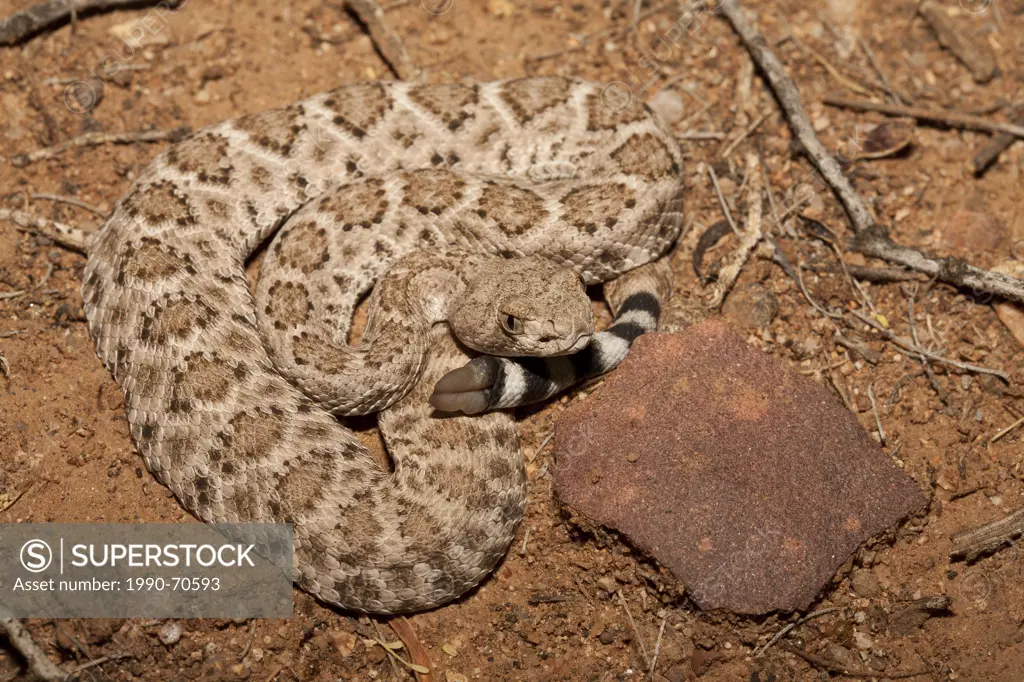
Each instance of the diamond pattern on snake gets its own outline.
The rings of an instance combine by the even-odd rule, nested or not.
[[[543,399],[619,362],[636,336],[653,328],[671,283],[662,257],[676,240],[682,223],[682,156],[668,129],[642,104],[606,107],[598,84],[545,76],[469,86],[374,83],[346,86],[279,109],[247,115],[205,128],[158,156],[139,177],[91,242],[82,293],[97,353],[122,387],[133,440],[150,470],[196,517],[209,522],[294,523],[296,584],[326,602],[359,612],[394,613],[428,609],[456,598],[484,579],[504,554],[524,513],[525,481],[518,439],[507,407]],[[336,416],[376,412],[395,470],[383,470]],[[604,282],[617,322],[595,334],[585,286]],[[359,345],[346,343],[354,306],[369,292],[369,323]],[[254,296],[243,274],[247,259],[271,237]]]

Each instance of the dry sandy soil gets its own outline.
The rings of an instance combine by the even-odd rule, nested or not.
[[[499,570],[474,593],[449,606],[409,619],[435,665],[434,680],[827,680],[822,658],[883,679],[924,670],[917,680],[1019,681],[1024,671],[1024,560],[1015,546],[971,564],[949,562],[950,536],[1024,505],[1022,429],[991,439],[1024,412],[1022,351],[985,300],[940,285],[916,284],[915,321],[923,342],[951,357],[1008,371],[1011,385],[933,364],[933,376],[870,332],[857,332],[881,358],[873,365],[835,344],[832,325],[812,308],[792,280],[770,261],[754,259],[745,269],[738,287],[759,286],[777,299],[780,312],[766,327],[747,330],[750,342],[845,395],[866,430],[876,430],[866,388],[873,386],[890,451],[931,500],[928,509],[846,563],[812,608],[842,607],[802,625],[757,659],[753,653],[799,613],[753,619],[702,613],[647,561],[617,541],[598,542],[567,525],[552,492],[546,439],[566,401],[520,415],[530,478],[529,507],[518,538]],[[164,144],[110,145],[72,150],[20,169],[9,158],[90,131],[120,132],[202,125],[279,105],[349,82],[393,77],[361,26],[332,3],[213,0],[165,14],[142,9],[88,17],[0,52],[0,205],[94,229],[100,218],[75,206],[30,197],[34,192],[72,196],[107,211]],[[431,82],[469,82],[531,74],[563,74],[625,84],[642,99],[664,89],[685,93],[679,131],[688,157],[689,210],[696,230],[723,217],[706,171],[714,163],[725,196],[742,211],[743,153],[761,150],[776,199],[783,201],[808,177],[808,165],[791,153],[789,129],[727,23],[704,13],[679,38],[677,3],[643,3],[644,18],[631,28],[633,3],[625,0],[412,0],[386,14]],[[143,468],[129,438],[118,388],[96,358],[79,310],[83,258],[0,221],[0,349],[10,368],[0,380],[0,514],[1,522],[188,522],[193,520]],[[964,30],[990,46],[1001,74],[979,85],[914,12],[916,1],[772,0],[755,4],[763,31],[797,81],[818,134],[832,149],[845,150],[884,117],[825,107],[821,96],[849,88],[814,57],[816,51],[847,79],[875,89],[876,75],[856,39],[865,39],[894,87],[919,105],[973,111],[1006,121],[1024,95],[1024,1],[945,1]],[[296,590],[292,620],[184,621],[181,641],[165,646],[156,621],[33,620],[28,627],[41,647],[67,668],[104,656],[125,655],[84,672],[82,680],[338,680],[413,679],[364,639],[375,634],[371,621],[340,614]],[[986,135],[920,126],[913,147],[895,158],[857,163],[848,174],[901,242],[986,266],[1024,255],[1020,142],[978,179],[965,166]],[[791,263],[803,262],[808,293],[821,304],[860,306],[832,251],[795,223],[771,225]],[[898,333],[909,337],[907,285],[863,283],[865,292]],[[66,95],[67,80],[86,79],[110,55],[125,67],[101,86],[103,99],[87,112]],[[886,618],[917,598],[952,596],[952,609],[908,630],[889,627]],[[849,228],[833,197],[825,193],[807,209],[840,235]],[[147,16],[143,47],[130,51],[117,35],[119,25]],[[685,248],[672,258],[681,288],[696,285]],[[17,678],[21,664],[12,651],[0,648],[0,680]],[[763,123],[724,160],[721,150],[764,114]],[[29,0],[1,0],[0,16],[27,7]],[[801,647],[820,659],[810,664],[781,645]],[[736,245],[728,240],[707,258],[718,260]],[[722,133],[695,140],[692,131]]]

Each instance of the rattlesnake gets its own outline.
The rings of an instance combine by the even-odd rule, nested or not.
[[[501,258],[539,258],[574,269],[586,284],[607,282],[666,253],[681,227],[681,153],[666,127],[641,103],[604,103],[600,85],[553,77],[499,81],[476,86],[370,83],[343,87],[283,108],[245,116],[203,129],[159,155],[140,176],[90,243],[82,295],[97,353],[122,386],[132,436],[152,473],[201,519],[212,522],[294,523],[294,578],[301,587],[327,602],[359,611],[389,613],[429,608],[459,596],[482,579],[503,555],[521,518],[525,499],[523,467],[514,426],[505,412],[450,418],[433,418],[427,399],[444,408],[477,411],[541,398],[602,364],[657,316],[657,297],[623,286],[615,305],[626,317],[615,334],[570,357],[521,362],[482,358],[443,379],[431,397],[433,382],[468,359],[441,324],[430,330],[422,380],[394,364],[402,350],[394,340],[348,364],[326,350],[342,350],[354,303],[398,260],[454,249]],[[330,416],[380,410],[396,400],[379,418],[395,471],[381,470],[355,436]],[[244,263],[283,222],[284,226],[267,251],[255,302],[245,277]],[[331,404],[331,393],[351,368],[386,380],[366,393],[342,384],[344,399]],[[518,320],[548,338],[575,325]],[[379,321],[397,308],[398,298],[374,294]],[[575,276],[549,280],[557,288],[582,290]],[[575,351],[588,331],[580,328],[576,339],[556,352]],[[283,376],[314,383],[300,391]],[[406,375],[398,389],[385,379]],[[305,395],[327,398],[326,407]]]

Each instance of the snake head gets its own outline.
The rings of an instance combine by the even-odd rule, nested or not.
[[[542,357],[572,354],[581,350],[588,344],[594,332],[593,310],[582,277],[573,269],[557,265],[545,259],[529,257],[514,259],[487,259],[469,279],[466,289],[452,307],[448,320],[455,335],[470,348],[493,356],[533,356]]]

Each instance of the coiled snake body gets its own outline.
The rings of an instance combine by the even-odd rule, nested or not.
[[[377,83],[347,86],[286,107],[227,121],[200,131],[161,154],[140,176],[91,243],[82,294],[97,352],[123,388],[132,436],[148,467],[197,517],[210,522],[293,522],[295,582],[322,600],[353,610],[387,613],[425,609],[453,599],[483,579],[504,553],[522,516],[525,494],[521,456],[511,418],[499,411],[472,417],[435,418],[427,401],[434,382],[469,359],[428,305],[419,305],[420,326],[406,330],[426,352],[405,352],[415,344],[389,332],[408,324],[410,299],[427,292],[441,297],[459,282],[433,286],[427,275],[375,296],[369,334],[376,345],[344,355],[349,319],[356,301],[398,260],[415,271],[417,255],[453,249],[501,258],[532,258],[574,269],[589,284],[607,281],[658,258],[673,244],[681,224],[681,154],[669,132],[644,106],[606,107],[598,85],[559,78],[530,78],[472,86]],[[332,416],[382,410],[381,428],[395,464],[393,473],[380,469],[355,436]],[[549,340],[571,326],[548,318],[516,317],[515,277],[507,277],[498,319],[508,332]],[[268,252],[255,300],[246,282],[244,262],[284,222]],[[560,279],[555,273],[545,287],[582,290],[576,277]],[[489,407],[503,406],[496,392],[484,394]],[[549,303],[529,296],[533,312]],[[499,390],[515,384],[506,370]],[[555,354],[580,349],[578,339]]]

